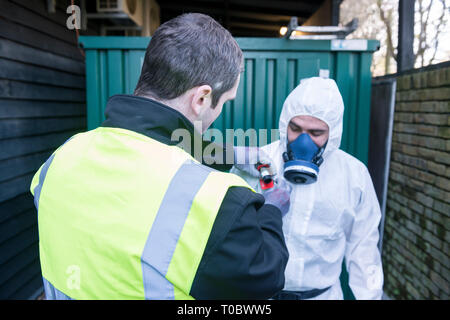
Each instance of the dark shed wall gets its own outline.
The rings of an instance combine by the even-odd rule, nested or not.
[[[29,189],[32,177],[39,167],[57,147],[74,134],[86,129],[84,59],[77,47],[75,32],[66,28],[66,14],[62,3],[55,13],[47,13],[47,0],[0,0],[0,299],[22,299],[33,298],[39,291],[42,285],[40,270],[38,248],[37,215]]]

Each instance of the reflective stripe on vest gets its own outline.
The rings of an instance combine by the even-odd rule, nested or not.
[[[75,299],[190,299],[189,293],[219,208],[229,187],[234,186],[250,187],[240,178],[235,175],[215,171],[201,165],[178,147],[170,147],[140,134],[128,130],[113,128],[99,128],[75,137],[63,147],[57,150],[48,165],[42,167],[33,180],[32,190],[45,183],[36,201],[39,208],[39,232],[41,267],[50,295],[54,291]]]
[[[141,256],[144,280],[145,296],[148,299],[175,299],[173,286],[166,278],[168,269],[180,234],[189,213],[194,198],[200,188],[204,183],[210,171],[201,166],[194,164],[189,160],[181,166],[170,183],[153,224],[146,243],[142,257]],[[187,188],[187,193],[180,190]],[[160,250],[163,246],[167,250]]]
[[[38,206],[41,192],[44,180],[50,165],[53,160],[54,156],[54,154],[52,154],[49,158],[38,171],[38,174],[36,174],[36,178],[37,176],[38,178],[36,182],[38,183],[32,183],[32,188],[31,186],[32,193],[34,196],[34,203],[37,210],[38,210]]]
[[[44,287],[45,295],[46,300],[74,300],[55,288],[51,283],[44,278],[43,279],[43,283]]]
[[[34,198],[34,205],[38,211],[38,207],[40,195],[47,172],[50,165],[53,160],[55,153],[53,153],[46,162],[42,165],[33,178],[32,181],[30,188],[30,192],[33,194]],[[70,137],[65,143],[61,145],[61,147],[71,139],[74,137]],[[56,152],[60,147],[55,151]]]

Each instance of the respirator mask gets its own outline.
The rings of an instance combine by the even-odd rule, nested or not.
[[[310,184],[316,182],[319,171],[319,167],[323,161],[322,155],[325,149],[327,142],[320,149],[313,141],[307,133],[302,133],[293,141],[287,144],[287,151],[283,153],[284,167],[284,175],[285,179],[295,184]]]

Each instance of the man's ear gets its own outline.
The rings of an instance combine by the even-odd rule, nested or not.
[[[196,88],[195,87],[194,93],[192,97],[191,104],[191,108],[195,115],[197,115],[197,116],[201,114],[206,110],[211,107],[212,100],[211,98],[212,92],[212,88],[208,85],[203,85]]]

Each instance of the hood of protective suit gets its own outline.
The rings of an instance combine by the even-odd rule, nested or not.
[[[284,163],[283,154],[286,150],[287,128],[289,122],[293,117],[301,115],[313,116],[327,123],[330,133],[324,156],[324,162],[321,166],[316,182],[309,184],[291,184],[290,208],[287,214],[283,216],[283,232],[289,253],[289,259],[285,272],[285,291],[305,291],[332,287],[314,299],[343,299],[340,278],[344,256],[349,276],[349,286],[357,299],[380,299],[382,295],[383,275],[381,256],[377,246],[379,238],[378,228],[381,216],[378,200],[367,168],[357,159],[341,150],[337,150],[340,145],[343,126],[343,116],[344,108],[342,99],[335,82],[329,79],[312,78],[303,80],[300,84],[286,99],[280,118],[280,140],[261,147],[262,153],[270,162],[279,180],[284,176]],[[258,192],[263,192],[258,179],[234,167],[231,171],[241,176]]]
[[[315,117],[325,122],[329,128],[329,139],[324,154],[324,158],[333,151],[339,148],[341,141],[343,126],[343,120],[344,106],[341,94],[334,80],[317,77],[303,79],[299,85],[289,94],[284,103],[279,122],[280,140],[284,148],[286,148],[287,134],[287,128],[291,119],[297,116],[306,115]]]

